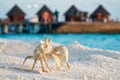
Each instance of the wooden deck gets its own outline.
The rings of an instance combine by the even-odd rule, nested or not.
[[[21,22],[17,23],[0,23],[0,30],[1,34],[7,34],[12,32],[13,33],[120,33],[120,23],[114,23],[112,22],[108,23],[92,22],[65,22],[53,23],[49,24],[39,23],[24,23]]]

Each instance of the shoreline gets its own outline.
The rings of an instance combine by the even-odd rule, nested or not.
[[[65,45],[73,43],[75,41],[77,41],[83,45],[88,46],[92,48],[98,48],[106,50],[115,50],[120,51],[119,45],[120,35],[120,34],[45,34],[45,35],[49,37],[52,36],[52,37],[54,41],[54,42],[58,42]],[[12,41],[17,40],[19,40],[27,42],[38,42],[39,44],[40,40],[42,40],[44,36],[44,34],[6,34],[8,35],[1,35],[0,38],[6,40],[14,40]],[[112,42],[112,47],[111,45]]]

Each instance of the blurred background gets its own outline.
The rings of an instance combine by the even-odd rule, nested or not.
[[[119,40],[120,42],[120,22],[119,24],[120,16],[120,1],[118,0],[0,0],[0,39],[4,39],[19,40],[30,42],[38,42],[43,39],[44,33],[48,36],[52,36],[54,42],[61,43],[62,45],[66,45],[75,42],[73,41],[77,41],[81,44],[90,47],[95,48],[99,48],[107,50],[115,50],[120,51],[120,45]]]
[[[90,0],[86,1],[82,0],[73,0],[75,1],[71,0],[10,0],[12,1],[6,0],[0,0],[0,6],[1,4],[0,11],[0,18],[2,18],[2,19],[7,17],[6,14],[16,3],[27,15],[26,14],[26,18],[29,18],[35,15],[40,8],[45,4],[46,5],[53,11],[58,10],[60,13],[59,19],[60,21],[64,21],[64,17],[63,15],[68,9],[68,7],[69,9],[71,5],[75,5],[79,10],[86,11],[90,14],[89,15],[101,4],[111,13],[111,19],[115,20],[119,20],[120,18],[120,9],[119,11],[120,7],[120,1],[118,0]]]

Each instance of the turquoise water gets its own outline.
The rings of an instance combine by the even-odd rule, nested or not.
[[[120,34],[45,34],[49,37],[52,36],[53,40],[53,42],[58,42],[65,45],[72,43],[72,42],[77,41],[81,43],[83,45],[93,48],[100,48],[106,50],[115,50],[120,51]],[[21,40],[29,42],[34,41],[40,41],[42,38],[43,40],[44,34],[8,34],[6,35],[0,35],[0,38],[6,39],[17,40]]]

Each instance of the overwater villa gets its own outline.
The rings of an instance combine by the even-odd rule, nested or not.
[[[86,12],[80,11],[73,5],[65,12],[64,17],[65,15],[65,21],[86,21],[87,20],[87,16],[89,14]]]
[[[8,18],[10,21],[11,22],[23,22],[25,20],[25,16],[26,14],[22,11],[24,10],[20,9],[16,4],[7,14]]]
[[[109,33],[113,33],[120,32],[119,23],[108,23],[104,24],[103,22],[109,22],[110,20],[110,13],[101,5],[99,5],[97,9],[90,15],[90,19],[94,22],[88,22],[88,12],[82,11],[77,8],[73,5],[64,13],[65,19],[65,21],[63,22],[59,22],[58,20],[59,12],[57,10],[53,12],[45,5],[36,13],[36,15],[28,19],[30,20],[25,20],[25,14],[22,9],[20,9],[16,4],[7,14],[8,18],[5,20],[0,22],[0,33],[5,34],[10,33],[8,32],[17,33],[88,33],[104,33],[108,32]],[[113,25],[115,26],[110,26]]]
[[[95,21],[100,22],[109,22],[109,18],[110,14],[102,5],[99,5],[97,9],[90,15],[90,19],[91,18],[93,22],[97,22]]]
[[[38,19],[39,17],[39,22],[41,22],[50,23],[54,21],[54,14],[45,4],[37,13]]]

